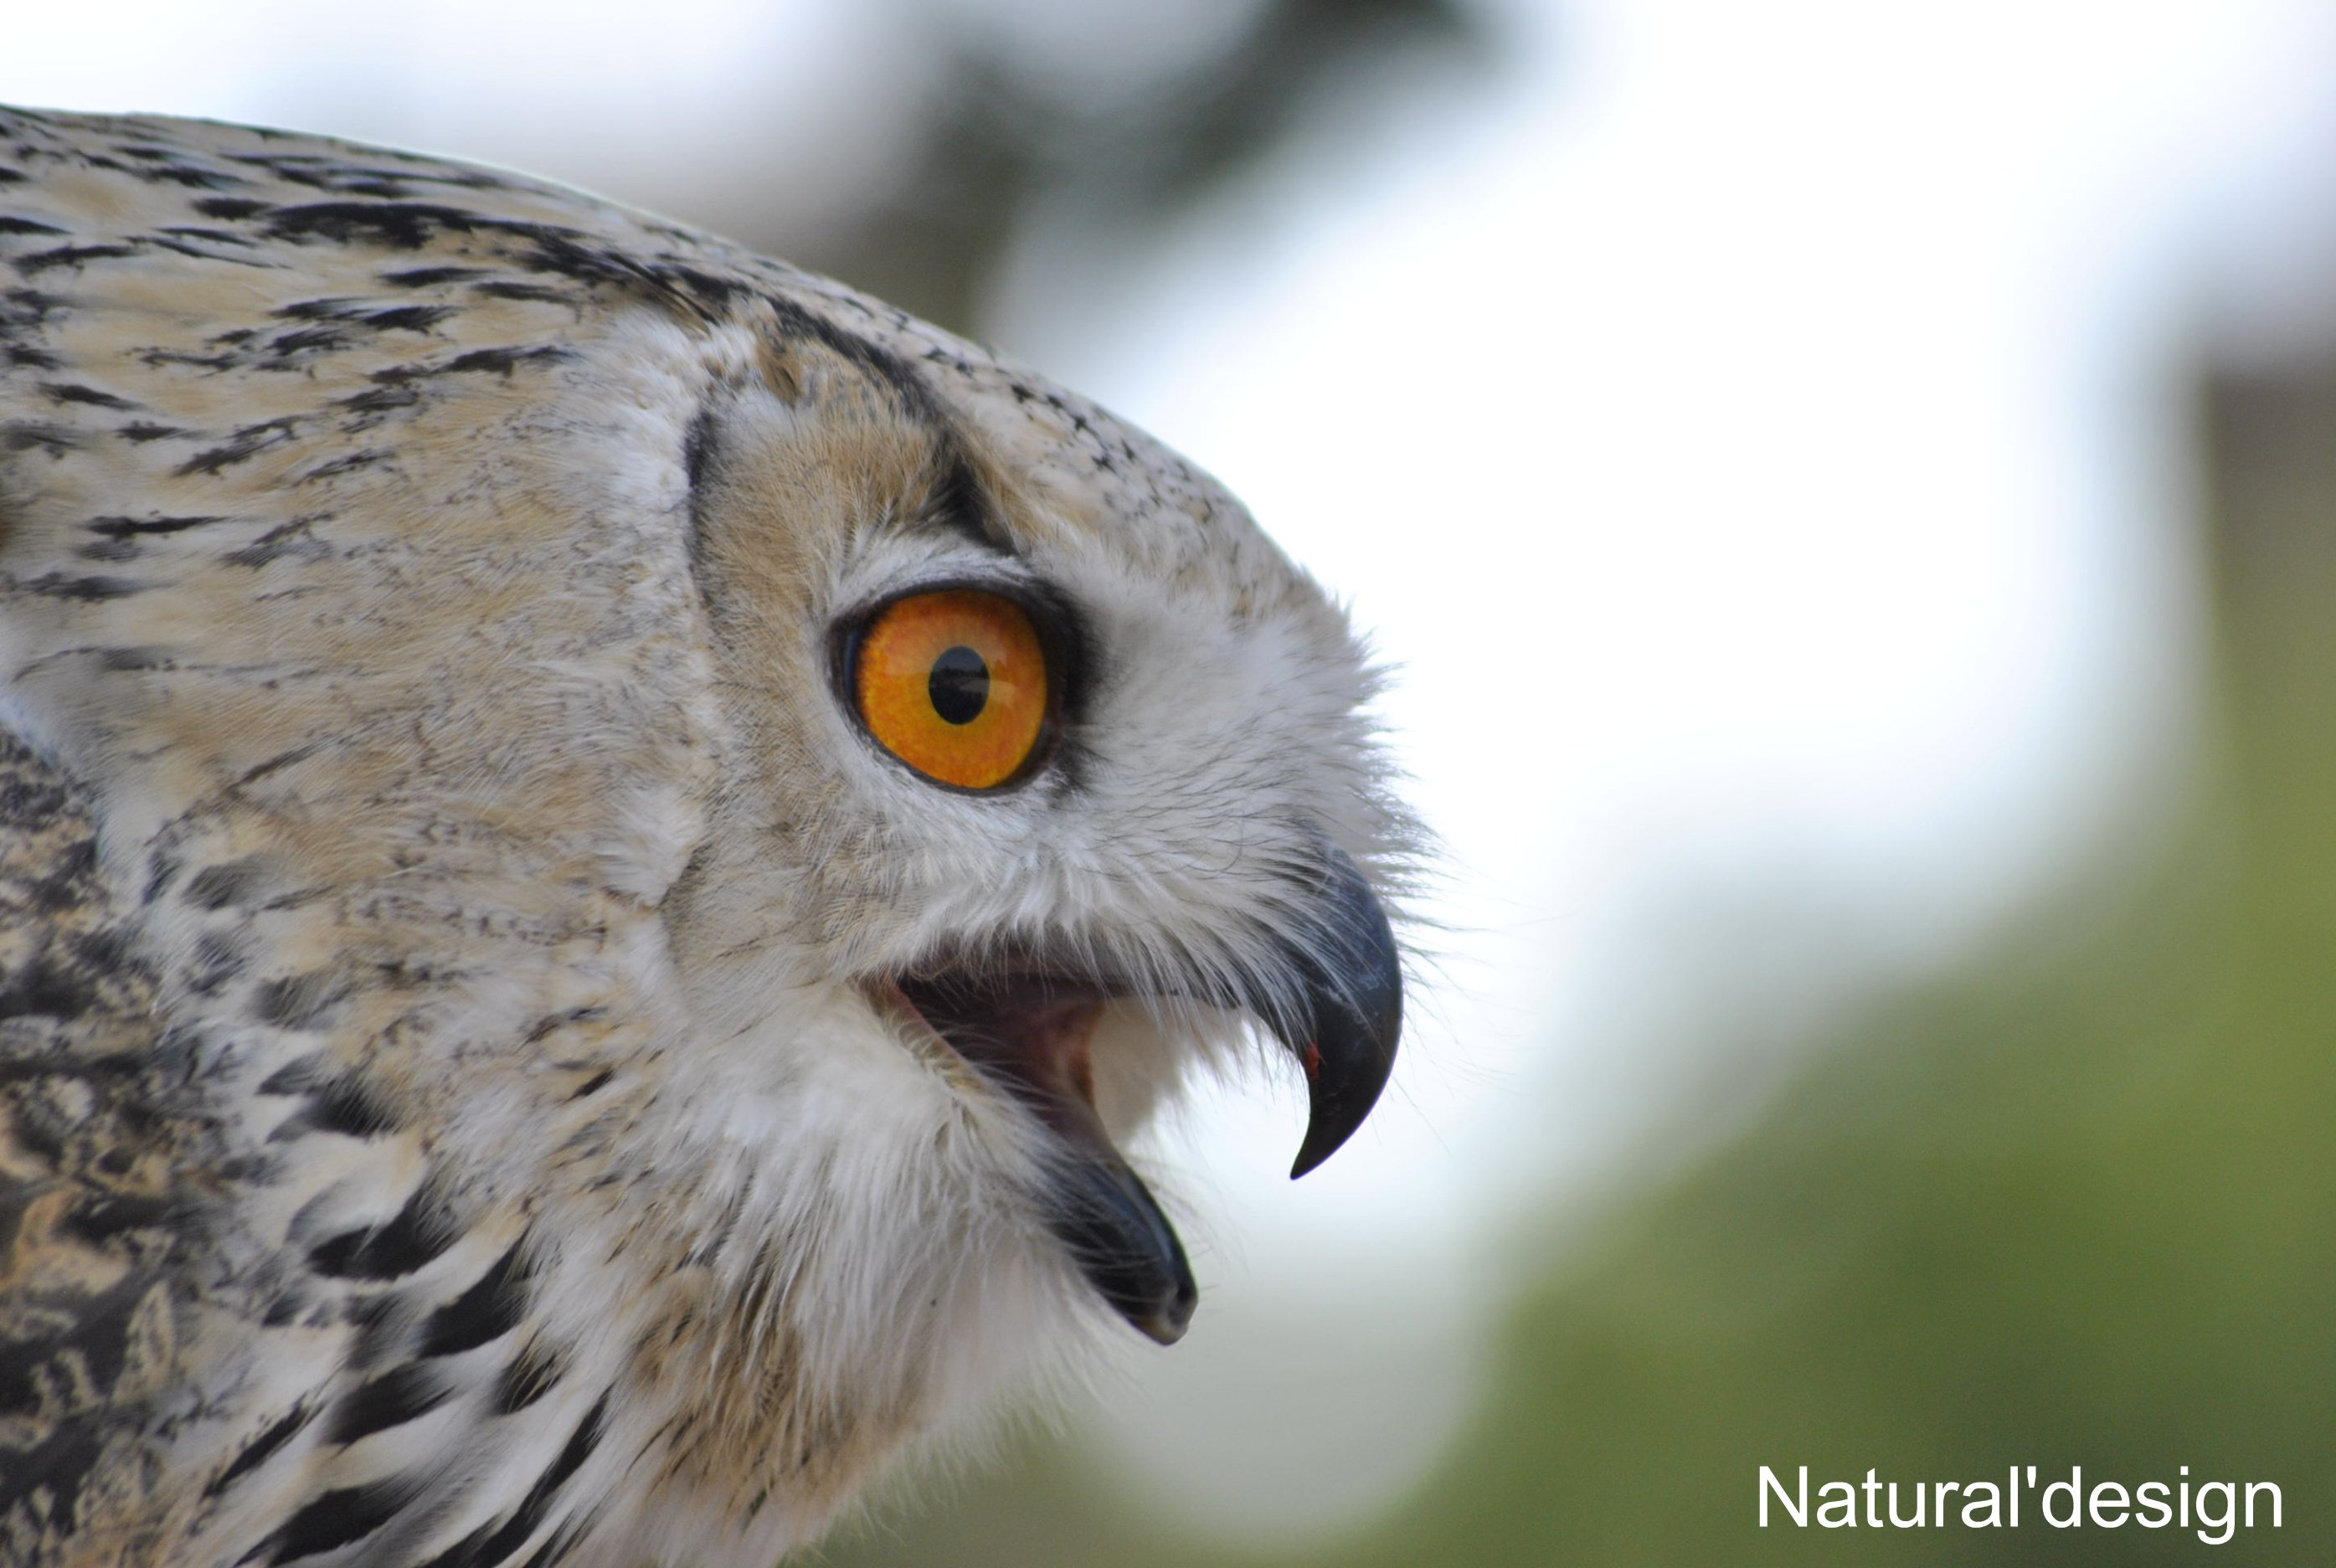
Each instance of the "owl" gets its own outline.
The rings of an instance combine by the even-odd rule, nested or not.
[[[1344,615],[1208,476],[1090,403],[897,309],[704,235],[515,175],[311,137],[164,119],[0,112],[0,1563],[413,1568],[769,1564],[816,1535],[881,1470],[1063,1376],[1115,1336],[1179,1337],[1197,1293],[1178,1234],[1120,1146],[1193,1076],[1288,1053],[1310,1096],[1299,1174],[1350,1135],[1387,1081],[1401,1027],[1401,957],[1388,920],[1415,841],[1364,712],[1375,678]]]

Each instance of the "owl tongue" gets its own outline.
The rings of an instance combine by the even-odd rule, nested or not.
[[[1030,1110],[1057,1137],[1044,1194],[1051,1227],[1093,1287],[1132,1325],[1163,1345],[1182,1338],[1196,1302],[1197,1290],[1179,1239],[1156,1202],[1114,1149],[1095,1109],[1089,1040],[1107,994],[1090,984],[1035,973],[977,979],[953,974],[897,981],[900,996],[957,1053]]]

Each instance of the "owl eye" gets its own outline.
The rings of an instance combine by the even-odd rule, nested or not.
[[[883,607],[864,628],[852,652],[848,685],[860,718],[875,740],[910,768],[939,783],[968,790],[991,790],[1020,773],[1046,731],[1053,684],[1044,645],[1027,612],[1012,599],[975,589],[953,589],[910,595]]]

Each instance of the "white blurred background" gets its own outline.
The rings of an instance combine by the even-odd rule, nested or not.
[[[1112,405],[1215,471],[1352,609],[1396,674],[1383,713],[1419,809],[1444,842],[1413,1028],[1390,1099],[1347,1152],[1294,1188],[1282,1176],[1302,1118],[1294,1087],[1217,1093],[1162,1135],[1150,1161],[1183,1201],[1204,1304],[1184,1347],[1129,1349],[1121,1391],[1079,1416],[1132,1493],[1189,1524],[1272,1540],[1348,1524],[1428,1463],[1470,1407],[1484,1320],[1562,1217],[1751,1111],[1810,1018],[1953,956],[2004,914],[2147,827],[2184,790],[2201,634],[2181,373],[2201,355],[2272,362],[2330,341],[2336,269],[2336,6],[2305,0],[1768,0],[1381,3],[1387,24],[1320,60],[1256,47],[1268,0],[1145,5],[1128,0],[678,0],[540,5],[425,0],[365,12],[283,1],[7,5],[0,100],[28,105],[169,112],[329,131],[523,168],[732,233],[932,312]],[[1148,133],[1222,87],[1237,56],[1270,112],[1147,161]]]

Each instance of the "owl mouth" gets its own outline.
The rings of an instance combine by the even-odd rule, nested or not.
[[[988,967],[948,965],[891,980],[886,1000],[914,1014],[963,1060],[1027,1110],[1056,1136],[1046,1200],[1049,1224],[1092,1286],[1132,1325],[1163,1345],[1183,1336],[1198,1294],[1182,1243],[1156,1201],[1115,1150],[1095,1108],[1090,1039],[1105,1004],[1140,992],[1043,963],[1007,961]],[[1309,1124],[1290,1174],[1302,1176],[1337,1150],[1368,1116],[1388,1080],[1401,1028],[1402,989],[1399,955],[1387,917],[1361,870],[1344,852],[1323,843],[1316,870],[1276,938],[1278,982],[1230,989],[1222,979],[1194,978],[1185,998],[1248,1011],[1282,1041],[1306,1075],[1309,1098]]]
[[[982,975],[954,972],[896,979],[893,992],[958,1055],[1027,1110],[1055,1135],[1045,1194],[1049,1226],[1091,1285],[1126,1321],[1162,1345],[1183,1336],[1196,1303],[1197,1289],[1180,1240],[1153,1195],[1116,1151],[1095,1107],[1090,1039],[1105,1004],[1121,993],[1095,983],[1043,970]]]

